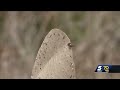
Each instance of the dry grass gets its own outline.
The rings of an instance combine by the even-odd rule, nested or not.
[[[120,64],[119,46],[120,42],[120,27],[119,29],[120,23],[120,12],[88,12],[29,12],[14,12],[8,11],[10,12],[0,12],[0,78],[30,78],[31,72],[37,52],[44,38],[49,31],[53,28],[58,28],[64,31],[76,46],[77,47],[73,48],[74,54],[74,59],[76,67],[76,72],[77,78],[119,78],[119,74],[97,74],[93,72],[98,64]]]

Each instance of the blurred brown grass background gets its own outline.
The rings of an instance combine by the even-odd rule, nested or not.
[[[0,78],[9,79],[9,78],[16,79],[16,78],[23,79],[29,79],[31,75],[31,71],[34,63],[37,52],[43,40],[46,35],[51,29],[56,28],[63,30],[68,36],[71,40],[71,42],[75,44],[75,46],[73,49],[74,58],[76,69],[76,75],[77,79],[86,78],[90,79],[103,78],[109,78],[111,79],[116,78],[120,78],[119,74],[97,73],[94,72],[98,64],[120,64],[120,54],[119,56],[120,50],[120,12],[112,11],[114,12],[106,11],[71,11],[38,11],[40,12],[34,11],[1,11],[0,14]]]

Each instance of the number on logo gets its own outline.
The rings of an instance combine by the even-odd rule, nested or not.
[[[102,66],[98,66],[97,70],[98,72],[102,71]]]

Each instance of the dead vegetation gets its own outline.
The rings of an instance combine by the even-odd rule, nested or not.
[[[108,12],[104,11],[98,12],[48,12],[14,12],[8,11],[10,12],[0,12],[0,78],[30,78],[32,69],[37,52],[44,38],[49,31],[54,28],[58,28],[64,31],[75,45],[74,49],[73,47],[74,60],[76,68],[76,74],[77,78],[119,78],[119,74],[103,74],[95,73],[94,71],[97,65],[100,64],[120,64],[120,56],[119,54],[120,50],[119,46],[120,42],[120,12]]]

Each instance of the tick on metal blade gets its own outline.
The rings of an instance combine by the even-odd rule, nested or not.
[[[74,45],[70,43],[68,43],[69,48],[70,47],[74,47]]]

